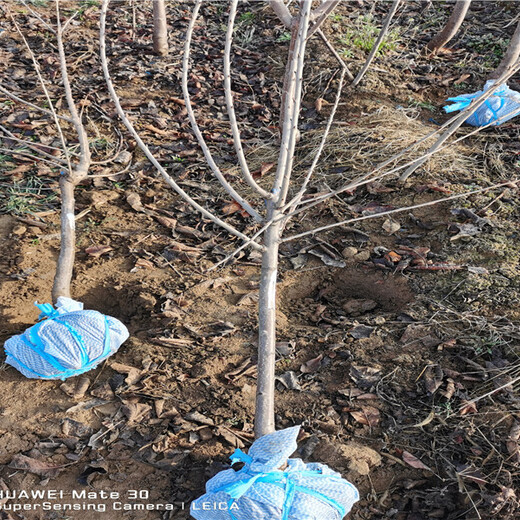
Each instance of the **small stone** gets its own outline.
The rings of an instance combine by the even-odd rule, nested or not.
[[[357,248],[351,246],[347,246],[342,252],[342,256],[345,258],[353,258],[358,252]]]
[[[374,324],[378,325],[382,325],[386,322],[386,318],[385,318],[382,316],[377,316],[374,320]]]
[[[358,253],[354,256],[354,259],[360,261],[365,261],[369,260],[370,256],[370,251],[366,250],[365,250]]]
[[[15,235],[21,236],[22,235],[27,231],[27,228],[25,226],[21,225],[17,225],[13,227],[12,233]]]
[[[28,228],[28,232],[33,235],[36,235],[41,234],[42,230],[39,228],[35,226],[32,226]]]

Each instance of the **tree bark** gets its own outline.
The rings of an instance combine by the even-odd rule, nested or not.
[[[450,41],[457,33],[463,21],[470,6],[471,0],[457,0],[453,9],[452,13],[445,26],[427,45],[427,49],[433,53],[436,53]]]
[[[153,48],[155,53],[161,56],[166,56],[168,53],[168,43],[167,24],[165,4],[165,0],[153,0]]]
[[[276,331],[276,288],[278,268],[278,257],[281,223],[277,222],[272,224],[266,231],[264,237],[265,250],[262,257],[262,261],[258,310],[259,308],[259,330],[258,367],[255,422],[255,437],[257,438],[275,431],[274,395],[275,391],[275,353]]]
[[[502,75],[510,73],[517,62],[520,56],[520,22],[519,22],[509,44],[506,52],[501,62],[495,71],[490,75],[489,79],[499,79]]]
[[[61,209],[61,236],[60,251],[52,291],[52,300],[55,305],[59,296],[70,297],[70,291],[75,255],[76,240],[75,225],[75,204],[74,191],[75,187],[74,182],[68,174],[63,174],[60,179]]]

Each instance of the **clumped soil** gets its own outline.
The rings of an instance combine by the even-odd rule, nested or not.
[[[390,518],[399,520],[517,518],[520,415],[518,398],[520,271],[518,189],[506,186],[499,190],[365,221],[283,244],[278,289],[277,429],[302,424],[298,456],[330,465],[359,487],[361,499],[349,517],[355,520]],[[67,43],[76,98],[82,99],[96,161],[118,155],[119,162],[94,165],[91,173],[110,175],[89,180],[77,189],[77,254],[72,292],[85,306],[122,319],[132,334],[116,355],[92,372],[66,382],[29,380],[4,363],[0,373],[0,490],[79,490],[120,492],[123,502],[174,503],[174,511],[125,511],[124,519],[188,518],[189,502],[203,492],[206,480],[227,466],[234,447],[247,448],[253,439],[259,257],[245,250],[227,267],[208,270],[237,246],[237,242],[203,220],[167,188],[118,124],[103,83],[96,54],[98,6],[86,2]],[[496,63],[497,41],[509,38],[513,30],[510,5],[474,1],[464,30],[445,53],[430,59],[419,52],[446,18],[449,5],[406,2],[395,21],[400,41],[377,60],[360,88],[344,92],[337,121],[310,192],[320,193],[366,171],[447,120],[439,108],[450,95],[478,90]],[[249,233],[256,229],[252,219],[230,210],[228,197],[215,184],[192,135],[180,97],[179,58],[191,4],[170,3],[171,53],[164,59],[150,53],[150,9],[115,1],[109,15],[110,58],[117,89],[127,110],[166,168],[204,204]],[[15,153],[1,158],[0,271],[0,343],[34,324],[39,314],[33,303],[49,301],[59,246],[58,170]],[[340,220],[430,201],[517,177],[518,127],[515,120],[471,138],[421,168],[405,185],[389,177],[334,198],[291,223],[286,236]],[[252,2],[241,5],[233,79],[247,155],[259,169],[275,160],[280,83],[287,46],[285,31],[262,3]],[[238,174],[222,101],[221,47],[226,4],[206,3],[194,44],[192,90],[200,121],[223,170],[233,180]],[[318,41],[311,41],[302,122],[302,148],[296,160],[295,179],[308,167],[337,86],[337,65]],[[21,96],[43,102],[28,55],[5,10],[0,5],[0,51],[6,87]],[[0,99],[0,123],[17,136],[53,147],[60,143],[47,116],[4,99]],[[377,26],[387,10],[386,2],[367,6],[344,1],[324,29],[342,53],[342,36],[357,18],[371,11]],[[20,3],[7,3],[34,48],[51,56],[52,39]],[[99,519],[94,511],[0,512],[4,519]],[[357,48],[343,54],[356,73],[367,53]],[[45,1],[32,4],[45,19],[54,15]],[[57,64],[48,57],[43,72],[55,75]],[[114,500],[97,497],[85,501],[111,507]],[[134,499],[129,490],[144,490],[150,497]],[[60,99],[57,81],[48,88]],[[330,102],[318,111],[317,98]],[[62,2],[65,12],[78,4]],[[3,147],[16,144],[2,137]]]

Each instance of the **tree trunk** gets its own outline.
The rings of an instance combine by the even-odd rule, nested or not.
[[[450,41],[457,33],[463,21],[470,6],[471,0],[457,0],[453,9],[452,13],[445,26],[427,45],[427,49],[433,53],[436,53]]]
[[[70,288],[73,272],[76,242],[75,225],[75,205],[74,190],[75,186],[73,181],[68,174],[60,177],[61,209],[61,241],[59,254],[52,292],[52,300],[55,305],[59,296],[70,297]]]
[[[279,221],[271,225],[266,231],[264,237],[265,252],[263,252],[259,296],[259,330],[258,367],[256,399],[255,430],[255,437],[257,438],[275,431],[274,397],[275,387],[275,353],[276,331],[276,289],[278,266],[278,255],[281,225]]]
[[[165,0],[153,0],[153,48],[155,53],[161,56],[166,56],[168,53],[168,43],[167,24],[165,4]]]
[[[502,75],[510,73],[517,62],[520,56],[520,22],[519,22],[509,44],[506,52],[501,62],[495,71],[490,75],[489,79],[499,79]]]

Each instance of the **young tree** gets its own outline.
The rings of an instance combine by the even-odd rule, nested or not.
[[[44,93],[49,109],[42,109],[36,105],[28,103],[14,95],[8,90],[2,87],[2,91],[11,97],[17,100],[51,115],[56,125],[61,143],[64,159],[53,157],[53,161],[58,161],[62,169],[59,182],[61,199],[61,240],[60,249],[52,291],[52,299],[55,304],[60,296],[69,297],[75,256],[75,187],[87,177],[91,163],[88,137],[75,102],[69,77],[63,39],[71,21],[78,14],[76,12],[62,24],[59,0],[55,0],[56,26],[54,27],[47,23],[27,5],[26,6],[55,36],[60,66],[61,78],[68,112],[69,116],[59,116],[56,111],[54,103],[41,73],[39,62],[14,17],[10,16],[23,42],[29,53],[41,87]],[[69,151],[69,147],[60,122],[64,120],[72,123],[78,140],[80,150],[79,155],[72,155]],[[41,154],[43,153],[33,146],[32,149]]]
[[[449,42],[457,33],[464,20],[471,3],[471,0],[457,0],[450,16],[445,26],[426,46],[429,51],[435,54]]]
[[[165,0],[153,0],[153,48],[155,53],[161,56],[166,56],[169,50],[168,45],[167,20],[166,15]]]
[[[232,131],[236,154],[243,178],[261,201],[260,205],[245,199],[231,185],[220,170],[197,122],[189,90],[189,71],[193,34],[203,0],[196,0],[185,38],[183,62],[182,86],[187,114],[196,137],[213,174],[232,199],[249,213],[256,221],[260,229],[250,237],[199,204],[184,191],[160,164],[140,137],[122,107],[110,76],[106,52],[106,15],[110,0],[103,0],[100,29],[100,44],[101,60],[108,89],[121,119],[140,147],[168,184],[186,201],[207,218],[242,240],[243,244],[216,266],[224,263],[246,247],[253,247],[262,254],[258,318],[258,368],[255,425],[255,434],[257,438],[275,430],[274,413],[276,312],[276,291],[280,244],[357,221],[375,218],[451,199],[443,199],[379,214],[350,219],[311,229],[288,237],[282,236],[292,218],[332,197],[395,173],[412,165],[414,160],[384,172],[386,167],[432,136],[444,130],[458,118],[454,119],[381,164],[370,172],[329,193],[305,198],[314,172],[322,154],[340,99],[346,71],[342,68],[333,105],[312,164],[298,182],[292,176],[301,100],[306,50],[311,24],[311,0],[299,0],[299,9],[291,26],[296,28],[292,33],[293,40],[285,75],[288,95],[284,107],[283,124],[275,173],[269,179],[269,187],[265,188],[259,185],[250,173],[242,145],[235,112],[230,72],[232,40],[238,0],[231,0],[224,53],[224,86],[227,112]],[[475,191],[450,198],[457,198],[484,191]],[[286,5],[275,2],[277,6]],[[261,184],[267,184],[267,178]]]

